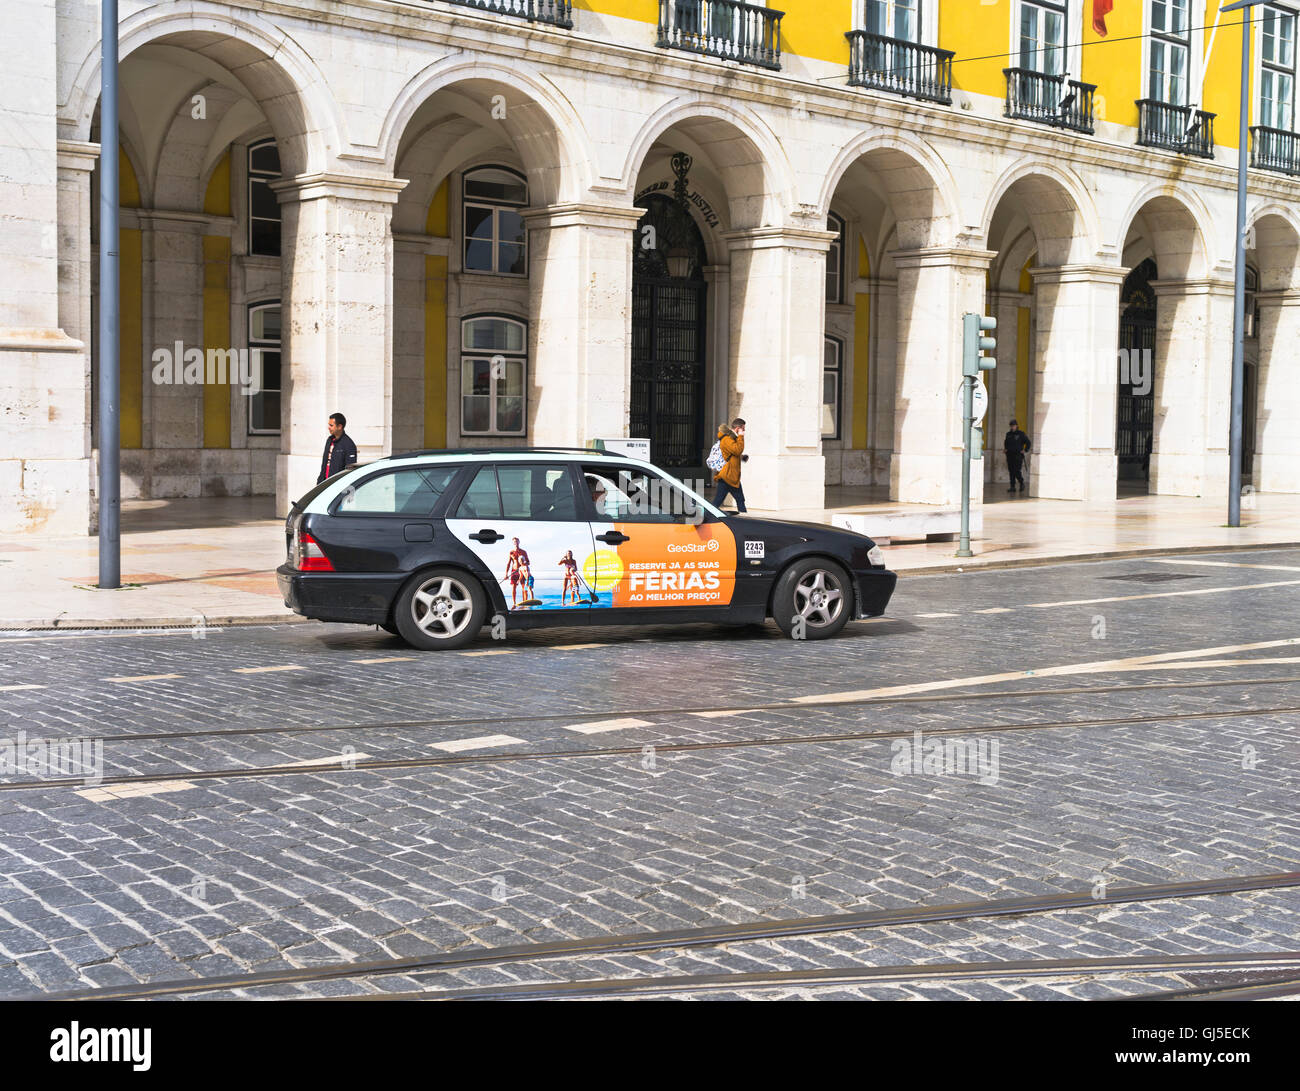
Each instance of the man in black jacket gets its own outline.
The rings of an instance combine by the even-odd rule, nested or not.
[[[1029,451],[1031,446],[1029,438],[1026,433],[1019,429],[1017,421],[1013,418],[1010,422],[1010,428],[1004,439],[1004,448],[1010,479],[1010,486],[1008,491],[1014,493],[1016,488],[1016,481],[1020,482],[1020,491],[1024,492],[1026,487],[1022,474],[1024,455]]]
[[[326,441],[317,484],[343,471],[347,466],[356,464],[358,455],[355,444],[345,433],[346,417],[341,413],[336,412],[329,417],[328,425],[329,437]]]

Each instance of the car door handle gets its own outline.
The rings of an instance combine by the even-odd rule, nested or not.
[[[617,531],[611,531],[600,535],[596,536],[596,540],[609,544],[617,545],[630,540],[630,536],[625,535]]]
[[[494,529],[486,528],[469,535],[470,538],[479,542],[486,544],[492,544],[504,538],[503,534],[496,532]]]

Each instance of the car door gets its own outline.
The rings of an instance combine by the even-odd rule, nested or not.
[[[591,529],[595,549],[590,579],[599,597],[595,605],[617,608],[727,608],[734,595],[737,557],[734,537],[726,522],[705,511],[690,494],[669,477],[636,466],[620,467],[615,463],[587,463],[581,469],[595,511]]]
[[[581,575],[593,552],[590,524],[579,512],[573,478],[566,463],[503,462],[482,464],[449,514],[445,522],[451,533],[477,555],[496,580],[508,610],[586,612],[594,597]]]

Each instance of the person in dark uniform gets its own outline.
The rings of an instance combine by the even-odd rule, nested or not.
[[[1026,487],[1022,474],[1024,456],[1031,448],[1030,440],[1026,433],[1019,429],[1017,420],[1011,419],[1010,428],[1004,439],[1004,448],[1010,479],[1009,492],[1015,493],[1017,481],[1020,485],[1020,492],[1024,492]]]
[[[329,436],[326,441],[319,475],[317,480],[317,484],[339,473],[348,466],[356,464],[358,456],[355,444],[345,433],[346,419],[342,413],[334,413],[329,417],[328,426]]]

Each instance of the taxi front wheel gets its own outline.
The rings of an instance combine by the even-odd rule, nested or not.
[[[478,581],[460,570],[449,568],[436,568],[421,572],[408,581],[399,595],[394,611],[394,620],[402,638],[415,647],[427,650],[460,648],[472,641],[484,623],[488,606],[486,595]]]
[[[851,583],[845,570],[833,561],[821,558],[809,558],[792,564],[779,578],[773,597],[773,617],[785,635],[794,639],[825,639],[841,631],[851,616],[852,604]]]

